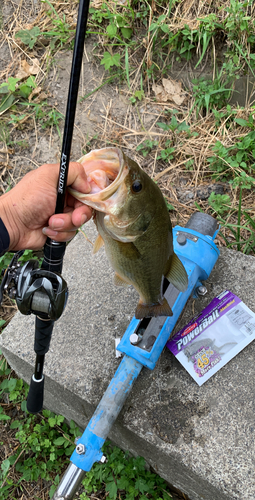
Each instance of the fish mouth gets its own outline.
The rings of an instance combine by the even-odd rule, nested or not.
[[[101,212],[114,215],[117,202],[119,207],[123,203],[127,192],[124,181],[128,174],[129,170],[122,152],[119,148],[105,148],[92,151],[78,160],[83,166],[91,186],[91,192],[87,194],[79,192],[69,187],[68,190],[74,197],[83,203]]]

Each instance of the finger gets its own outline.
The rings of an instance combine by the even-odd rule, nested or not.
[[[80,192],[87,193],[91,192],[91,187],[89,182],[88,182],[84,167],[78,162],[71,162],[69,165],[68,177],[67,181],[67,185]]]
[[[91,189],[90,183],[88,182],[86,173],[84,167],[78,162],[70,162],[68,172],[67,182],[67,186],[71,186],[75,189],[81,192],[86,193],[90,193]],[[59,172],[63,174],[65,173],[60,171],[59,164],[45,164],[35,171],[39,182],[40,178],[45,182],[45,179],[51,185],[56,186],[59,176]],[[28,178],[35,175],[33,170],[33,173],[29,173],[25,176]]]
[[[72,222],[75,227],[79,227],[83,225],[86,222],[91,219],[92,215],[92,209],[86,205],[82,204],[81,205],[74,209],[72,213]]]
[[[78,228],[91,218],[92,213],[90,207],[84,205],[80,205],[77,209],[68,211],[62,214],[55,214],[51,216],[48,222],[48,226],[51,230],[64,232],[69,231],[75,230]]]
[[[71,212],[60,214],[56,214],[50,217],[49,221],[48,222],[48,227],[53,231],[59,231],[63,232],[75,230],[76,229],[73,225],[72,220],[72,211],[69,211]]]
[[[81,201],[76,199],[68,192],[67,191],[66,202],[66,207],[74,207],[81,206],[82,204],[84,205]]]
[[[71,240],[76,234],[77,230],[68,232],[62,232],[54,231],[48,227],[42,229],[43,234],[47,236],[55,241],[60,242],[66,242]]]

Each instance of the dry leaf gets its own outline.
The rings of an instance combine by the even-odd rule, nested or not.
[[[186,0],[182,6],[182,9],[183,15],[187,13],[193,5],[194,4],[194,0]]]
[[[33,102],[38,103],[39,103],[43,100],[47,99],[49,96],[49,94],[45,92],[42,92],[42,88],[40,87],[36,87],[38,88],[33,89],[32,93],[30,94],[28,99],[30,103],[33,99]]]
[[[42,88],[40,87],[36,87],[36,88],[32,90],[31,94],[30,94],[28,99],[29,101],[30,103],[31,101],[34,97],[39,95],[42,90]]]
[[[36,75],[39,73],[40,69],[40,67],[39,60],[35,58],[35,59],[30,60],[32,61],[32,65],[29,65],[27,61],[22,59],[20,68],[17,74],[16,73],[16,78],[18,78],[20,80],[27,78],[32,75]]]
[[[40,64],[38,59],[36,57],[35,59],[31,59],[32,63],[32,67],[31,65],[29,71],[31,75],[37,75],[40,71]]]
[[[101,7],[103,3],[103,0],[92,0],[91,5],[93,8],[97,8],[96,9]]]
[[[163,86],[161,85],[156,85],[156,84],[152,86],[152,89],[155,93],[157,101],[164,102],[170,101],[174,102],[178,106],[182,104],[185,100],[186,96],[182,89],[181,83],[171,79],[164,79],[163,77],[162,82]]]
[[[162,80],[163,86],[167,93],[171,94],[175,94],[175,93],[179,94],[182,92],[182,88],[181,83],[174,80],[168,79],[163,78]]]
[[[152,90],[153,90],[156,96],[157,101],[159,101],[163,102],[167,101],[167,98],[164,91],[163,86],[155,84],[152,85]]]

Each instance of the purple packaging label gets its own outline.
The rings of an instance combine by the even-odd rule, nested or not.
[[[181,330],[171,339],[168,341],[166,345],[175,356],[183,350],[190,343],[203,332],[228,311],[229,311],[239,303],[242,301],[228,289],[212,300],[210,304],[203,310],[201,314],[196,316]]]
[[[200,386],[215,374],[252,341],[255,340],[255,313],[244,304],[240,298],[228,290],[226,290],[216,297],[212,301],[201,313],[197,315],[168,342],[167,346],[186,370],[196,382]]]

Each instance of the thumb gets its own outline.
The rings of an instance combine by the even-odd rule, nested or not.
[[[80,192],[85,193],[90,193],[91,189],[90,183],[88,182],[84,167],[81,163],[75,162],[71,162],[69,165],[68,177],[67,182],[67,186],[71,186],[74,189]]]

